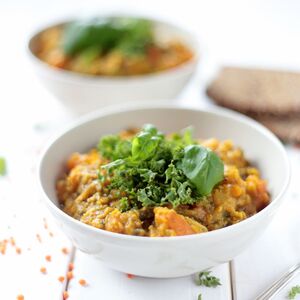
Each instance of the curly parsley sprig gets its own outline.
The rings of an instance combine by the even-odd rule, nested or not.
[[[211,276],[211,271],[205,271],[198,273],[195,279],[195,283],[200,286],[211,287],[215,288],[216,287],[221,285],[220,280],[220,279],[214,276]]]

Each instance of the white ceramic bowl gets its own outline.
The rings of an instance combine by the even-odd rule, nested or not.
[[[39,35],[44,31],[50,28],[67,24],[68,22],[61,23],[50,26],[39,31],[30,38],[28,45],[29,57],[35,69],[37,75],[48,90],[61,101],[63,105],[76,114],[80,114],[92,111],[103,106],[126,102],[127,101],[145,101],[150,100],[159,102],[162,99],[172,100],[179,94],[195,72],[198,61],[198,43],[194,36],[190,33],[174,25],[157,20],[151,19],[154,25],[154,31],[157,39],[164,42],[169,40],[178,39],[188,46],[194,52],[194,58],[174,68],[163,71],[157,73],[127,77],[125,76],[114,77],[104,76],[92,76],[69,71],[52,67],[41,60],[35,55]]]
[[[282,201],[289,182],[290,172],[286,153],[282,145],[274,135],[260,124],[239,114],[223,109],[200,110],[170,106],[146,106],[138,108],[131,108],[105,109],[85,117],[61,134],[48,146],[41,159],[39,171],[39,180],[45,203],[62,229],[78,249],[95,256],[111,268],[124,272],[149,277],[175,277],[187,275],[216,265],[231,260],[257,238],[265,229],[272,219]],[[102,135],[112,133],[116,133],[125,128],[140,126],[146,123],[153,123],[161,130],[165,132],[173,132],[191,125],[195,127],[195,136],[204,138],[215,137],[219,139],[232,139],[234,143],[244,149],[246,157],[256,164],[262,172],[262,176],[268,180],[268,187],[272,196],[272,202],[264,209],[257,214],[237,224],[211,232],[186,236],[172,237],[159,237],[153,238],[124,235],[97,229],[76,220],[64,213],[58,206],[55,188],[55,182],[60,175],[67,158],[74,151],[84,152],[95,146]]]

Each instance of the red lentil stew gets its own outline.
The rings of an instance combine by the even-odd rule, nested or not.
[[[241,149],[234,146],[230,140],[220,141],[213,138],[204,140],[192,138],[192,129],[188,128],[181,132],[165,135],[152,125],[147,124],[140,130],[127,130],[115,135],[108,135],[101,138],[97,147],[84,154],[73,153],[67,161],[65,175],[57,181],[57,193],[63,210],[69,215],[82,222],[103,230],[124,234],[141,236],[160,237],[186,235],[207,232],[228,226],[239,222],[257,213],[269,204],[270,198],[265,181],[261,179],[259,171],[247,161]]]
[[[193,58],[193,52],[183,43],[179,40],[159,41],[155,32],[153,23],[147,20],[135,18],[115,18],[97,18],[72,22],[65,25],[53,27],[46,30],[40,34],[37,41],[36,54],[40,59],[52,66],[67,70],[91,75],[114,76],[123,76],[138,75],[158,72],[175,67],[188,61]]]

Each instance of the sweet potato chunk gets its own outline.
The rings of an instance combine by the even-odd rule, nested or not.
[[[154,210],[155,217],[154,221],[154,225],[150,226],[150,236],[176,236],[192,234],[208,231],[205,227],[199,223],[187,217],[185,217],[175,212],[175,210],[164,207],[155,207]]]

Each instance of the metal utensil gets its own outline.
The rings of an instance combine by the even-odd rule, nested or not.
[[[289,281],[297,275],[300,271],[300,262],[292,267],[280,278],[271,285],[268,289],[258,296],[255,300],[269,300],[273,298],[276,295],[286,286]]]

